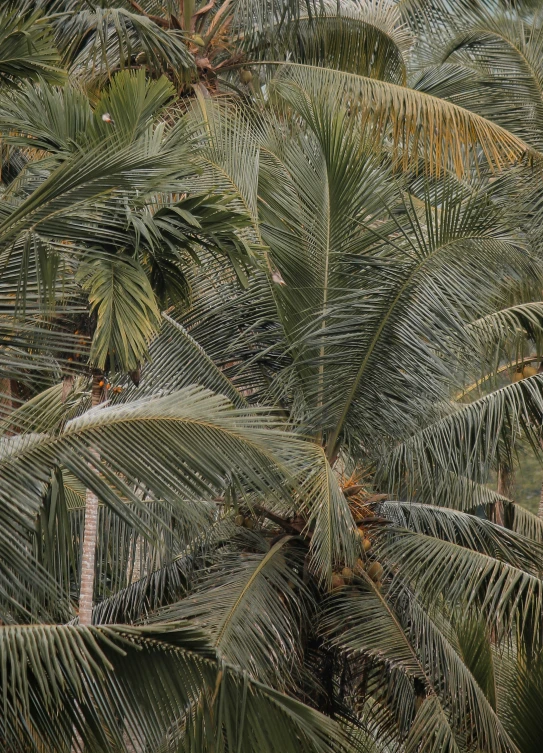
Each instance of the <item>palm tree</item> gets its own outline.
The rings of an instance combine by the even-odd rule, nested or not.
[[[91,338],[88,360],[93,372],[91,406],[97,406],[108,392],[104,369],[131,373],[137,383],[140,363],[146,356],[147,344],[160,319],[152,282],[163,303],[175,302],[184,294],[183,254],[195,256],[195,243],[203,242],[228,255],[236,253],[242,266],[248,251],[232,232],[242,218],[230,217],[223,201],[199,196],[188,199],[179,192],[181,179],[190,177],[191,167],[187,157],[191,141],[181,122],[169,133],[155,120],[174,92],[165,80],[147,83],[142,70],[138,75],[120,74],[92,109],[89,99],[70,87],[59,89],[29,85],[8,96],[2,116],[6,144],[36,154],[5,190],[4,205],[9,212],[2,221],[6,263],[27,267],[29,252],[47,257],[31,271],[25,268],[25,286],[32,275],[43,290],[65,268],[67,285],[75,284],[88,295],[89,309],[76,316],[78,342],[85,348],[87,336]],[[87,625],[91,619],[98,498],[90,490],[87,495],[79,617]],[[30,172],[42,169],[42,180],[25,180]]]
[[[405,10],[383,2],[321,8],[232,4],[177,10],[121,3],[91,11],[79,3],[31,3],[29,10],[54,37],[71,81],[61,88],[9,79],[0,107],[9,183],[1,196],[5,318],[2,369],[26,400],[5,415],[0,494],[2,575],[0,646],[4,711],[0,732],[6,749],[166,750],[529,751],[535,725],[526,666],[537,682],[541,648],[542,522],[485,485],[492,468],[511,467],[521,433],[538,448],[543,407],[541,375],[508,382],[503,376],[540,352],[542,275],[536,225],[540,148],[529,127],[517,132],[491,110],[453,101],[465,79],[460,76],[435,96],[442,67],[428,67],[429,46],[453,28],[447,4],[403,2]],[[82,553],[90,497],[97,509],[93,626],[76,624]],[[107,404],[89,412],[88,366],[95,369],[94,394],[112,384]],[[214,46],[217,62],[206,68],[179,61]],[[494,682],[493,661],[519,683]],[[519,11],[535,36],[539,24],[523,6]],[[73,49],[66,43],[75,27],[85,31]],[[239,91],[228,99],[206,96],[224,88]],[[101,79],[133,63],[141,70]],[[143,363],[138,387],[127,376]],[[67,390],[60,373],[77,375]]]

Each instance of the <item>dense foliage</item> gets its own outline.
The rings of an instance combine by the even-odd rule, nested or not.
[[[258,753],[537,753],[543,731],[543,521],[508,498],[519,446],[538,454],[543,440],[543,17],[534,1],[514,0],[222,0],[20,0],[0,3],[0,746],[14,753]],[[487,484],[498,475],[498,494]]]

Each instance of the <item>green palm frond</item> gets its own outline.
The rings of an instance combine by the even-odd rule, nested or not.
[[[543,520],[521,506],[514,503],[511,510],[512,514],[511,529],[526,537],[534,540],[539,543],[543,543]]]
[[[257,197],[259,174],[259,157],[257,133],[254,126],[240,107],[233,103],[218,102],[201,98],[194,104],[189,112],[189,120],[205,144],[199,156],[199,163],[203,169],[201,175],[195,178],[194,184],[197,191],[220,191],[225,194],[233,194],[238,198],[240,210],[251,217],[258,233]]]
[[[431,751],[463,749],[467,735],[474,734],[480,747],[492,750],[515,751],[514,746],[497,717],[495,711],[447,635],[421,608],[411,593],[407,600],[380,591],[365,575],[357,585],[332,598],[325,612],[321,628],[332,641],[356,661],[368,657],[387,666],[391,674],[376,673],[374,693],[378,695],[380,685],[388,683],[400,685],[396,676],[398,672],[410,678],[405,697],[400,699],[398,712],[408,717],[408,731],[405,743],[407,749],[415,749],[426,744]],[[415,707],[415,694],[419,700]]]
[[[32,531],[53,467],[63,466],[95,493],[99,499],[136,530],[153,538],[153,530],[135,513],[145,505],[133,489],[134,479],[154,499],[168,502],[176,507],[178,519],[189,538],[209,520],[209,501],[234,478],[241,489],[249,487],[264,497],[289,498],[288,484],[294,485],[306,454],[306,443],[278,429],[276,421],[263,413],[250,410],[235,410],[227,400],[197,388],[188,389],[165,397],[97,409],[70,421],[57,436],[29,434],[3,440],[4,455],[0,462],[0,474],[4,480],[1,492],[4,554],[2,558],[6,584],[18,582],[17,572],[26,574],[29,580],[32,567],[26,546],[19,545]],[[96,457],[95,446],[100,447],[100,459]]]
[[[353,517],[345,496],[322,448],[308,443],[307,452],[312,461],[302,485],[302,510],[307,520],[307,529],[311,535],[311,544],[312,564],[318,578],[326,584],[330,584],[334,567],[342,565],[353,565],[358,553],[359,545],[357,539]]]
[[[380,506],[381,513],[395,524],[423,534],[447,541],[478,552],[485,553],[501,561],[506,562],[517,568],[539,575],[543,572],[543,547],[529,538],[507,529],[481,517],[463,512],[430,505],[387,501]]]
[[[48,626],[0,628],[0,648],[2,664],[13,681],[3,687],[3,712],[0,729],[8,751],[30,749],[39,742],[56,751],[72,744],[78,750],[88,746],[97,751],[126,751],[129,745],[160,747],[169,738],[169,750],[179,743],[184,725],[199,727],[208,744],[227,745],[244,753],[257,749],[264,751],[283,750],[325,751],[345,749],[345,737],[334,723],[298,702],[255,682],[231,667],[218,664],[204,637],[195,628],[163,625],[153,628]],[[191,720],[191,707],[197,710],[196,718]]]
[[[25,149],[34,148],[56,154],[73,152],[77,144],[81,144],[88,139],[89,131],[92,127],[92,112],[89,101],[82,91],[75,86],[53,87],[41,82],[39,86],[29,83],[21,85],[16,92],[3,96],[0,105],[0,129],[6,142]]]
[[[511,737],[522,752],[534,753],[537,749],[541,726],[538,710],[543,692],[542,682],[543,678],[542,657],[540,650],[530,657],[519,646],[513,645],[502,648],[501,654],[493,655],[496,681],[497,706]]]
[[[412,41],[407,27],[401,23],[398,9],[393,4],[376,1],[361,4],[325,5],[315,16],[301,16],[295,24],[280,24],[278,29],[273,28],[255,35],[244,33],[242,45],[250,56],[262,59],[278,59],[282,54],[289,60],[343,71],[404,85],[406,81],[406,69],[405,58]]]
[[[41,81],[39,85],[29,83],[3,96],[0,105],[0,127],[7,142],[23,148],[44,150],[57,158],[66,159],[69,155],[98,144],[111,150],[135,141],[144,136],[155,124],[174,92],[171,84],[164,76],[156,81],[146,80],[143,70],[136,73],[126,72],[114,77],[109,88],[101,92],[98,101],[93,101],[76,85],[72,83],[61,88],[50,86]],[[102,121],[101,116],[108,111],[115,123],[109,124]]]
[[[17,86],[21,80],[42,78],[54,82],[62,82],[64,78],[60,57],[55,46],[53,26],[48,18],[38,11],[33,12],[27,3],[23,2],[18,8],[9,3],[1,10],[0,19],[0,83],[5,86]]]
[[[114,371],[135,371],[147,355],[149,341],[157,331],[160,321],[160,316],[151,286],[141,266],[128,257],[113,256],[110,258],[94,259],[82,264],[78,271],[78,278],[83,290],[88,292],[91,316],[95,314],[97,322],[90,355],[91,364],[100,369],[108,368]]]
[[[284,537],[263,554],[227,555],[195,582],[190,593],[186,598],[159,612],[154,620],[159,622],[185,620],[201,626],[211,637],[211,641],[220,656],[229,662],[245,669],[253,676],[276,687],[285,688],[296,684],[296,678],[301,666],[301,629],[308,616],[309,596],[301,578],[303,567],[303,553],[291,547],[289,537]]]
[[[392,527],[379,537],[377,548],[381,557],[386,558],[391,568],[397,569],[402,580],[410,585],[429,610],[439,594],[444,595],[451,604],[476,605],[490,622],[494,623],[499,630],[507,631],[517,622],[522,630],[530,611],[541,609],[543,584],[540,575],[512,565],[492,555],[466,548],[456,543],[435,538],[429,535]]]
[[[527,24],[517,12],[508,12],[505,4],[493,14],[481,12],[476,20],[463,19],[449,34],[443,34],[439,45],[429,43],[428,60],[429,69],[425,70],[416,86],[424,90],[432,82],[432,92],[484,116],[508,129],[539,149],[542,139],[540,123],[543,110],[543,70],[540,63],[543,46],[540,19],[537,14]],[[461,79],[453,92],[450,88],[450,69]]]
[[[455,631],[459,646],[462,659],[476,679],[479,686],[495,710],[497,702],[496,675],[494,659],[491,647],[488,631],[483,622],[470,615],[460,622]]]
[[[135,238],[134,244],[139,253],[154,290],[164,306],[186,303],[190,296],[190,288],[185,273],[191,262],[201,263],[201,256],[226,256],[231,263],[241,284],[247,286],[247,273],[255,260],[254,248],[244,238],[244,231],[249,223],[249,217],[236,210],[236,198],[217,195],[190,195],[173,202],[168,196],[165,201],[159,197],[143,209],[136,205],[136,211],[128,215],[128,222],[132,225]]]
[[[478,352],[487,352],[489,364],[493,365],[504,357],[512,362],[521,354],[520,361],[526,350],[531,353],[541,353],[543,302],[535,301],[515,305],[495,311],[471,322],[466,325],[466,333]],[[478,383],[485,384],[484,376]]]
[[[214,362],[185,327],[166,313],[162,313],[162,323],[159,335],[152,342],[149,349],[149,362],[143,366],[140,385],[136,388],[133,384],[128,384],[118,399],[123,402],[150,395],[168,394],[193,384],[199,384],[228,398],[237,408],[246,407],[246,401],[221,369]]]
[[[401,482],[402,474],[406,471],[413,474],[412,481],[423,477],[428,484],[434,477],[441,478],[444,472],[466,475],[476,481],[485,482],[491,465],[511,457],[516,435],[523,432],[537,449],[537,427],[541,420],[543,405],[541,397],[541,378],[537,375],[520,382],[508,385],[466,404],[448,406],[444,416],[423,428],[393,450],[386,473],[393,485]]]
[[[100,80],[120,70],[133,67],[139,55],[138,65],[144,64],[157,77],[167,70],[180,80],[190,80],[195,68],[194,59],[186,43],[186,35],[178,29],[163,28],[145,15],[133,12],[132,8],[114,7],[90,7],[79,8],[68,20],[58,24],[56,36],[58,46],[73,75],[84,80]]]
[[[477,515],[481,510],[490,511],[497,505],[510,504],[510,500],[498,493],[489,485],[485,483],[480,483],[467,476],[458,474],[452,471],[442,471],[435,467],[433,476],[421,475],[416,489],[410,485],[408,479],[404,479],[402,489],[408,498],[414,498],[420,503],[432,505],[438,501],[440,507],[460,510]]]
[[[201,534],[189,542],[179,541],[175,529],[171,530],[173,545],[165,561],[158,569],[154,569],[160,562],[149,545],[146,550],[140,544],[138,553],[137,532],[131,529],[133,545],[123,559],[125,579],[130,580],[129,584],[108,595],[96,604],[93,613],[93,624],[108,624],[146,622],[162,608],[175,603],[187,595],[191,586],[204,570],[223,557],[223,547],[237,548],[244,544],[251,546],[255,543],[253,538],[246,542],[241,535],[240,527],[236,526],[233,515],[227,514],[211,521]],[[105,544],[108,538],[110,543],[102,548],[106,555],[109,546],[115,554],[121,548],[115,543],[111,544],[111,534],[116,522],[110,517],[108,525],[101,526],[100,535]],[[141,578],[135,579],[138,564]],[[164,550],[163,542],[166,537],[162,534],[161,549]],[[136,562],[138,554],[141,562]]]
[[[469,718],[480,745],[487,745],[493,750],[515,750],[497,719],[495,712],[462,660],[441,630],[422,613],[415,603],[405,611],[395,609],[368,581],[360,589],[331,602],[325,618],[324,628],[337,646],[359,660],[367,656],[388,665],[390,676],[377,671],[374,687],[370,691],[379,696],[381,686],[390,683],[399,686],[398,674],[407,676],[409,681],[404,690],[405,695],[398,698],[398,715],[407,717],[406,748],[428,744],[430,750],[439,751],[444,744],[463,749]],[[440,666],[447,666],[448,670],[444,685],[440,680]],[[340,621],[343,616],[349,626],[341,636]]]
[[[87,407],[89,393],[85,379],[79,377],[66,383],[56,384],[30,398],[8,414],[0,425],[0,430],[4,434],[8,434],[10,430],[20,432],[38,434],[48,432],[53,434],[62,429],[68,419],[75,417],[82,406]]]

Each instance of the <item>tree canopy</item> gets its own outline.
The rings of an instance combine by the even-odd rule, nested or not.
[[[530,0],[275,0],[23,0],[0,7],[0,744],[15,753],[537,753],[543,729],[543,521],[513,500],[519,447],[540,456],[543,445],[543,13]]]

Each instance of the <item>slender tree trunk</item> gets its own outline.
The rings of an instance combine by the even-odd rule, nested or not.
[[[3,421],[7,419],[13,408],[11,388],[11,380],[6,378],[7,379],[0,379],[0,417]]]
[[[543,518],[543,483],[542,485],[540,494],[540,498],[538,510],[538,516],[539,518]]]
[[[497,490],[499,494],[512,500],[514,485],[514,472],[507,466],[501,466],[498,471],[498,481]],[[500,500],[495,504],[494,517],[494,522],[503,526],[504,524],[503,506]]]
[[[90,489],[86,490],[85,511],[80,582],[79,613],[79,624],[88,626],[92,624],[92,615],[95,573],[95,561],[96,549],[99,499]],[[104,393],[102,374],[93,374],[91,398],[92,408],[102,403]],[[98,452],[93,452],[98,458]]]
[[[74,383],[74,375],[68,375],[63,378],[62,387],[61,398],[61,402],[65,403],[73,387]]]
[[[20,406],[21,402],[19,398],[17,384],[16,380],[7,378],[0,380],[0,420],[7,422],[4,431],[7,436],[11,436],[15,433],[19,433],[19,427],[9,425],[9,415]]]

